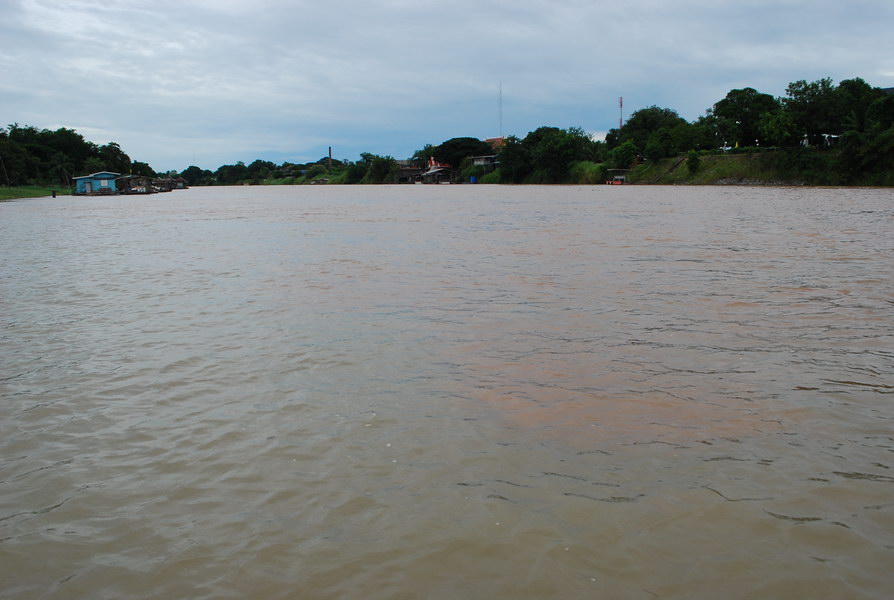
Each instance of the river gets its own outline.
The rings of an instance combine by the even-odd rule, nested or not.
[[[6,598],[341,598],[884,599],[894,590],[894,194],[883,189],[590,186],[463,186],[201,187],[151,196],[34,199],[0,203],[0,596]]]

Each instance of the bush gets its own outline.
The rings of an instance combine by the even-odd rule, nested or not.
[[[687,154],[687,166],[690,174],[694,174],[697,173],[701,165],[700,153],[695,150],[690,150]]]
[[[317,177],[326,173],[326,169],[323,165],[316,164],[309,167],[306,172],[305,176],[308,180],[313,179]]]
[[[473,176],[480,181],[484,176],[488,174],[488,168],[483,166],[468,165],[463,168],[460,175],[460,180],[464,182],[470,181]],[[465,165],[468,161],[467,159],[464,163]]]
[[[589,184],[602,183],[608,178],[604,164],[587,161],[579,161],[572,164],[569,174],[569,183],[584,185]]]
[[[525,177],[523,181],[524,184],[543,185],[554,183],[551,178],[549,172],[544,169],[536,169]]]
[[[822,151],[807,146],[806,148],[796,148],[758,155],[759,163],[763,169],[773,170],[784,175],[786,179],[798,180],[810,185],[839,185],[844,183],[842,174],[838,170],[838,152]]]
[[[497,184],[501,183],[501,173],[499,169],[496,170],[483,176],[479,179],[479,183],[484,184]]]

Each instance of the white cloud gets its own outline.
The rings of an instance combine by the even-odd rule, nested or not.
[[[318,158],[328,144],[337,144],[336,154],[352,158],[362,150],[405,157],[423,145],[462,135],[495,136],[498,132],[497,88],[503,83],[503,133],[522,135],[543,124],[603,131],[617,124],[617,96],[625,96],[625,113],[653,104],[673,108],[691,120],[735,87],[750,86],[779,96],[791,80],[864,76],[872,85],[892,86],[894,46],[886,26],[894,16],[894,7],[888,1],[741,0],[735,4],[704,0],[614,2],[573,0],[456,0],[448,5],[400,0],[373,3],[343,0],[320,2],[255,1],[23,0],[10,3],[0,24],[0,111],[8,120],[43,127],[61,123],[88,132],[106,132],[134,158],[150,162],[157,169],[184,168],[194,154],[209,168],[262,155]]]

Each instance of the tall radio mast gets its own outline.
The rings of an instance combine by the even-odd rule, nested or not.
[[[619,128],[620,130],[623,126],[623,97],[619,97]]]
[[[499,134],[502,139],[503,136],[503,108],[502,87],[502,83],[500,80],[499,85],[498,95],[499,129]]]

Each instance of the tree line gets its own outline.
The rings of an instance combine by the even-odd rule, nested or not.
[[[627,167],[637,156],[647,160],[656,160],[690,151],[756,151],[770,149],[780,150],[776,157],[796,170],[824,169],[826,179],[833,183],[863,182],[894,185],[894,95],[868,84],[860,78],[845,80],[836,85],[827,78],[812,82],[801,80],[788,84],[785,97],[777,98],[749,87],[733,90],[707,110],[705,115],[690,123],[679,117],[675,111],[654,106],[633,113],[623,127],[611,130],[606,137],[608,163],[617,168]]]
[[[698,168],[700,154],[727,152],[767,152],[776,169],[802,176],[814,183],[894,185],[894,95],[856,78],[835,83],[828,78],[810,82],[802,80],[788,84],[784,97],[775,97],[750,87],[732,90],[694,121],[685,121],[674,109],[651,106],[634,112],[621,127],[610,130],[603,141],[594,140],[581,128],[540,127],[523,137],[509,136],[496,148],[474,137],[459,137],[421,147],[406,161],[364,152],[357,161],[324,159],[304,164],[286,162],[279,164],[263,160],[221,166],[214,171],[191,166],[179,173],[191,185],[342,183],[397,183],[403,167],[425,168],[430,158],[453,167],[463,181],[475,177],[484,183],[589,183],[602,180],[613,169],[627,169],[635,164],[688,154],[690,171]],[[104,145],[93,144],[71,129],[48,130],[14,124],[0,130],[0,183],[19,185],[38,183],[69,183],[73,175],[103,171],[157,176],[148,164],[132,160],[114,141]],[[498,154],[498,167],[475,165],[471,157]]]
[[[523,138],[509,137],[500,158],[499,182],[524,183],[580,182],[587,173],[598,172],[597,181],[606,176],[610,169],[627,169],[639,162],[655,161],[674,156],[687,156],[690,170],[698,169],[699,154],[727,152],[772,152],[767,154],[766,166],[818,183],[842,184],[853,183],[894,185],[894,95],[870,85],[858,78],[841,81],[837,86],[828,78],[812,82],[801,80],[788,84],[785,97],[777,98],[749,87],[732,90],[693,122],[686,121],[673,109],[654,106],[635,111],[621,127],[609,130],[603,143],[589,141],[581,129],[539,128]]]
[[[74,130],[66,128],[51,130],[13,124],[0,129],[0,183],[11,186],[46,184],[69,186],[73,177],[87,173],[107,171],[156,177],[157,173],[147,163],[132,160],[115,141],[100,146],[88,140]]]
[[[461,137],[423,146],[405,162],[424,168],[429,158],[451,165],[465,182],[474,177],[484,183],[590,183],[604,180],[613,169],[627,169],[638,163],[651,162],[675,156],[687,157],[690,171],[697,171],[701,154],[764,152],[767,167],[811,183],[894,185],[894,95],[857,78],[845,80],[836,85],[827,78],[811,82],[801,80],[788,84],[785,96],[776,97],[749,87],[731,90],[692,122],[684,120],[674,109],[652,106],[634,112],[621,127],[609,130],[604,141],[593,140],[582,128],[540,127],[523,137],[507,136],[497,149],[477,138]],[[307,165],[275,164],[258,161],[249,165],[223,166],[214,173],[191,167],[183,175],[195,183],[237,183],[241,181],[280,183],[305,183],[324,178],[333,183],[397,183],[400,172],[398,160],[365,152],[357,162],[337,161],[331,169],[325,159]],[[472,164],[472,156],[499,154],[497,169]]]

